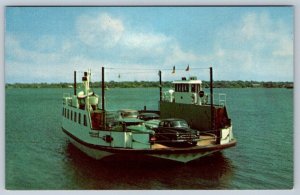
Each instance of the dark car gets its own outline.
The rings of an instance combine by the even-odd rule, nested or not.
[[[171,144],[187,144],[196,145],[198,140],[200,139],[200,132],[196,130],[189,128],[189,127],[186,121],[182,119],[170,118],[172,119],[163,119],[159,124],[158,128],[155,129],[155,136],[157,140],[158,143]]]
[[[158,119],[161,117],[157,114],[155,113],[143,113],[139,114],[137,118],[138,118],[145,121],[156,119]]]

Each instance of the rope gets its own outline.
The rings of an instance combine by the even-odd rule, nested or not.
[[[133,71],[123,72],[121,73],[148,73],[148,71],[160,71],[158,70],[165,71],[171,71],[174,69],[172,68],[140,68],[133,68]],[[127,70],[131,68],[129,68],[123,69],[125,68],[108,67],[104,67],[105,70],[115,70],[120,71],[124,70],[128,71]],[[188,72],[192,70],[203,70],[208,69],[209,71],[209,67],[201,67],[203,68],[197,67],[190,67],[189,71],[186,72]],[[186,68],[176,68],[176,71],[186,71]],[[79,73],[83,73],[87,71],[81,70],[74,70]],[[92,73],[98,72],[99,73],[102,71],[100,70],[94,70]]]

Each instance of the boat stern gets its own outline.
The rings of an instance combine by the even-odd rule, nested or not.
[[[235,140],[233,136],[232,125],[229,126],[221,129],[221,138],[220,143],[221,145],[230,143],[231,142],[234,140]]]

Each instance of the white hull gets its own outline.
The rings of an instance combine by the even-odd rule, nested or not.
[[[99,160],[108,156],[113,155],[113,153],[111,153],[104,151],[96,149],[91,148],[84,145],[78,142],[69,136],[67,136],[70,142],[76,147],[84,153],[90,157],[95,159],[98,160]]]
[[[165,149],[143,149],[139,150],[119,148],[108,147],[100,148],[96,148],[90,147],[75,140],[71,136],[67,135],[70,142],[76,147],[88,156],[94,159],[99,160],[109,156],[121,154],[125,154],[125,160],[127,155],[131,155],[139,157],[144,156],[149,156],[155,158],[170,160],[178,162],[186,163],[200,158],[221,150],[231,146],[235,145],[235,140],[229,143],[223,145],[223,147],[217,146],[205,147],[197,146],[189,148],[181,148],[177,149],[173,148]],[[105,151],[107,150],[111,150],[111,152]]]

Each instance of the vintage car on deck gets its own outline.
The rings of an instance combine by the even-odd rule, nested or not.
[[[141,113],[136,117],[142,120],[147,121],[155,119],[159,119],[161,117],[159,115],[155,113],[149,113],[151,112],[147,113]]]
[[[173,118],[169,118],[171,119],[164,119],[160,121],[158,127],[154,129],[157,142],[158,143],[160,143],[170,145],[170,144],[175,145],[185,145],[187,144],[192,145],[196,145],[200,138],[200,132],[196,130],[190,128],[185,120],[181,119]]]
[[[147,128],[152,130],[158,128],[160,121],[159,119],[152,119],[154,120],[149,120],[144,122],[144,123]]]
[[[122,110],[118,110],[118,112],[122,118],[137,118],[139,114],[140,113],[136,110],[130,109],[120,109]]]

